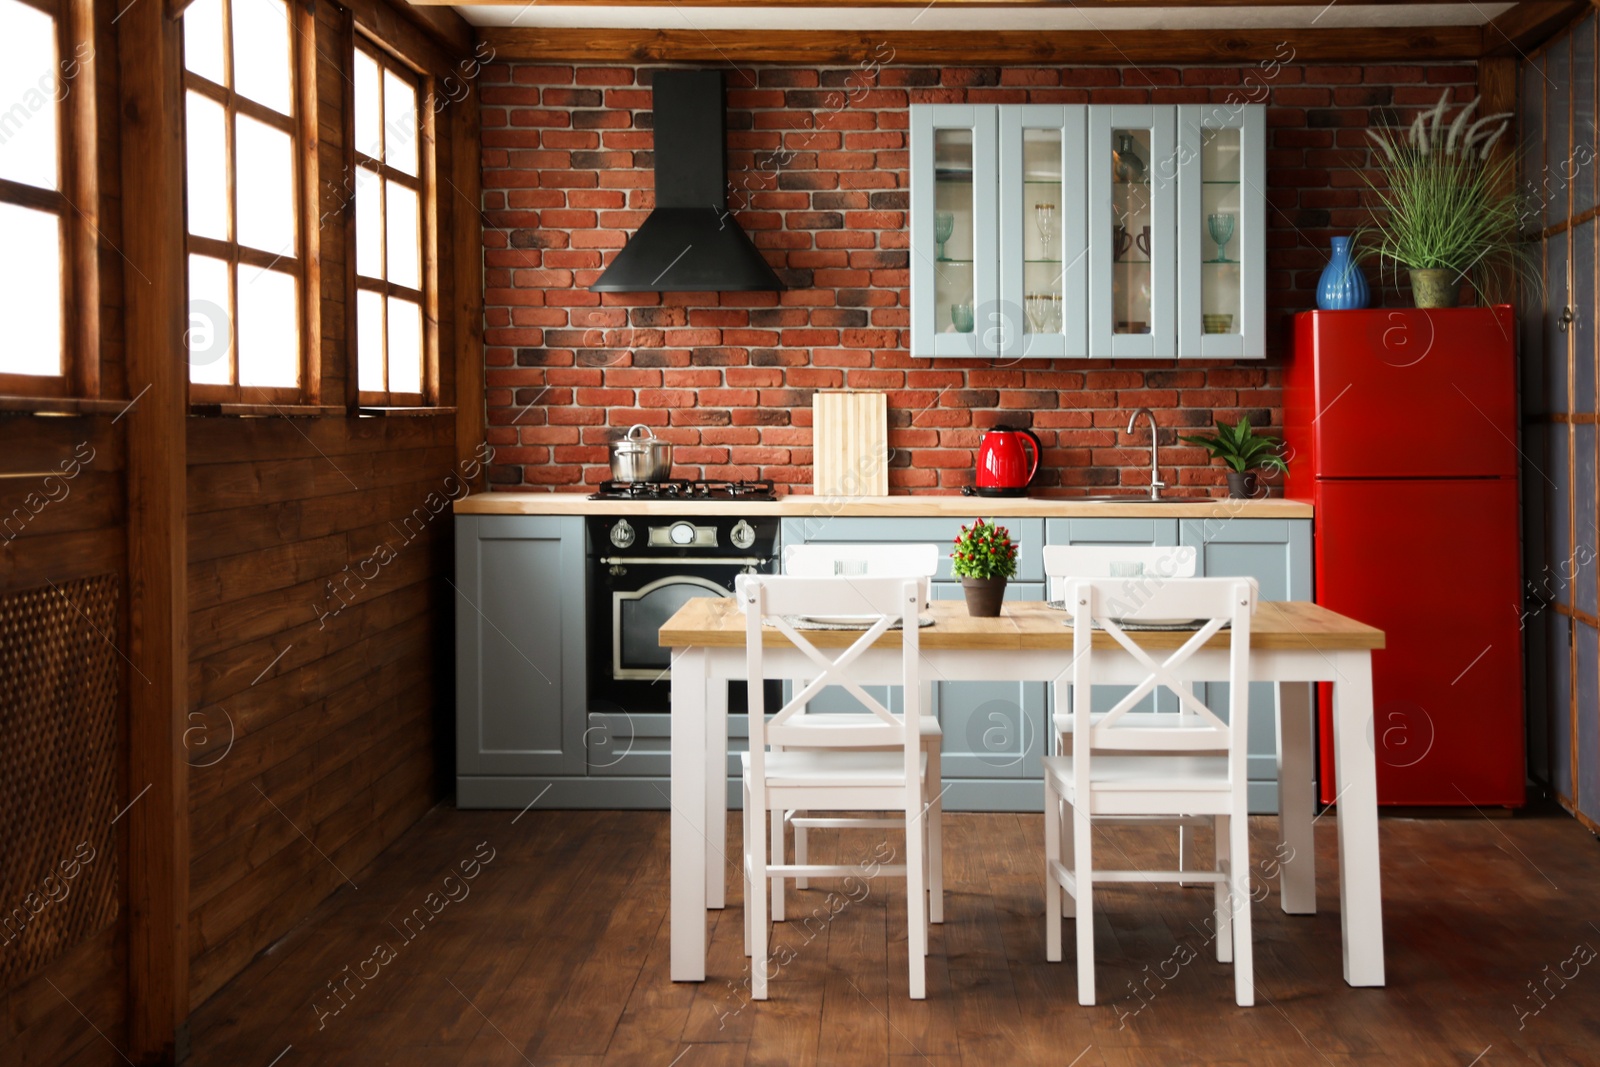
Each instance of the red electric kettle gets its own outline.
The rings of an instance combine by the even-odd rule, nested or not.
[[[999,425],[986,432],[979,445],[974,490],[977,496],[994,497],[1024,496],[1038,467],[1041,450],[1039,439],[1031,430]]]

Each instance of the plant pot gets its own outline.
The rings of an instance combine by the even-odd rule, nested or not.
[[[1429,269],[1413,269],[1409,271],[1415,307],[1420,308],[1452,308],[1458,305],[1464,274],[1452,269],[1433,268]]]
[[[1258,474],[1254,471],[1241,472],[1229,469],[1225,472],[1230,498],[1237,499],[1251,499],[1257,495],[1258,487]]]
[[[961,578],[969,615],[973,617],[999,617],[1007,581],[1007,578]]]

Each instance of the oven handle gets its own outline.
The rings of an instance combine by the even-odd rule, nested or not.
[[[664,566],[685,566],[707,564],[718,564],[757,567],[769,562],[771,558],[746,557],[600,557],[599,562],[604,565],[641,565]]]

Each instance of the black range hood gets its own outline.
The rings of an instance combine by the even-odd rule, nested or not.
[[[780,290],[785,287],[728,210],[726,196],[727,177],[723,73],[719,70],[656,70],[653,80],[655,208],[590,289],[605,292],[741,291]]]

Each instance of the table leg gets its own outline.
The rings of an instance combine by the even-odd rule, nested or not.
[[[675,981],[704,981],[706,970],[707,936],[705,907],[706,901],[707,804],[704,782],[707,775],[707,656],[705,650],[689,649],[678,654],[671,670],[670,855],[671,881],[671,978]]]
[[[1309,683],[1281,682],[1276,685],[1276,699],[1279,752],[1277,765],[1280,820],[1279,867],[1280,902],[1283,912],[1291,914],[1316,914],[1315,880],[1314,811],[1312,777],[1312,724],[1311,687]]]
[[[725,853],[727,819],[728,681],[712,678],[706,684],[705,750],[706,754],[705,787],[706,821],[707,830],[705,860],[706,907],[721,910],[725,905],[727,857]],[[738,855],[742,855],[742,840]]]
[[[1373,740],[1374,712],[1370,652],[1346,652],[1336,654],[1337,680],[1334,685],[1334,720],[1341,914],[1345,979],[1351,986],[1381,986],[1385,984],[1375,762]]]

